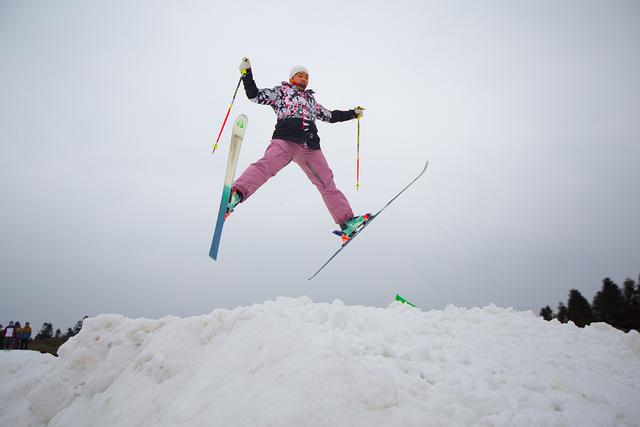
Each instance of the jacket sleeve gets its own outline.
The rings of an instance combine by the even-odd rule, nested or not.
[[[272,89],[258,89],[253,77],[251,69],[242,77],[246,95],[250,101],[260,104],[274,106],[276,103],[278,98],[279,86]]]
[[[347,111],[339,110],[333,110],[331,111],[327,109],[320,104],[316,102],[316,115],[319,120],[332,123],[345,121],[353,119],[356,117],[354,110],[345,110]]]

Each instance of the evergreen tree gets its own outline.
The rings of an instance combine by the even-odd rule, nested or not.
[[[593,316],[591,307],[589,303],[578,290],[572,289],[569,294],[568,305],[568,319],[570,320],[579,327],[583,327],[590,324],[593,320]]]
[[[567,323],[569,319],[569,313],[567,308],[562,301],[558,305],[558,313],[556,317],[559,321],[563,323]]]
[[[621,327],[624,330],[636,329],[636,330],[640,331],[640,283],[636,284],[636,282],[629,278],[627,278],[624,283],[623,291],[623,295],[625,302],[624,312]]]
[[[638,299],[638,288],[635,281],[629,278],[627,278],[624,283],[623,291],[625,302],[628,307],[637,306],[639,302]]]
[[[49,339],[53,337],[53,327],[52,323],[49,323],[45,322],[42,327],[40,331],[36,336],[35,338],[36,340],[40,340]]]
[[[74,326],[73,330],[75,335],[79,333],[82,327],[84,320],[88,318],[88,316],[84,316],[82,320],[78,320]]]
[[[609,278],[605,278],[603,281],[602,289],[596,294],[593,300],[593,312],[595,320],[607,323],[615,327],[618,327],[623,319],[624,313],[625,300],[623,294],[617,284],[616,284]]]
[[[55,338],[60,338],[62,334],[60,329],[57,329],[55,333]]]
[[[548,321],[552,320],[555,316],[551,308],[547,305],[547,306],[541,309],[540,311],[540,315],[543,319]]]

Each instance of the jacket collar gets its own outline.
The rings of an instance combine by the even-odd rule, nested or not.
[[[288,87],[293,88],[297,87],[296,86],[288,82],[282,81],[282,85]],[[315,92],[311,89],[306,89],[305,88],[304,93],[310,94],[314,94]]]

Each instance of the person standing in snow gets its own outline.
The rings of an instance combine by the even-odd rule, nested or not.
[[[22,328],[20,336],[20,349],[28,350],[28,345],[30,338],[32,334],[32,329],[29,322],[26,322],[24,327]]]
[[[21,324],[18,320],[14,325],[14,339],[13,343],[12,348],[17,349],[19,349],[21,336],[22,334],[22,329]]]
[[[315,122],[316,119],[331,123],[340,122],[362,117],[364,108],[360,107],[350,110],[328,110],[315,100],[314,91],[307,89],[309,78],[308,70],[302,66],[293,67],[290,72],[288,81],[269,89],[258,89],[253,77],[250,60],[246,57],[241,60],[239,68],[243,75],[242,79],[247,97],[254,103],[271,106],[277,115],[277,121],[271,142],[262,158],[249,166],[237,179],[233,184],[231,195],[227,207],[227,216],[231,213],[239,203],[246,201],[258,188],[292,161],[297,163],[318,190],[335,223],[338,224],[347,237],[369,218],[369,214],[355,216],[349,203],[344,195],[335,185],[332,172],[320,148],[320,140]]]
[[[4,328],[4,349],[9,351],[12,347],[15,334],[14,322],[10,321],[8,326]]]

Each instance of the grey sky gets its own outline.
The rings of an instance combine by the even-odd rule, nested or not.
[[[131,316],[193,315],[282,296],[308,295],[316,301],[344,300],[347,304],[386,306],[397,291],[424,309],[492,303],[534,310],[565,299],[573,286],[591,298],[606,275],[619,282],[640,272],[640,167],[640,48],[640,5],[635,1],[575,1],[338,2],[300,3],[264,1],[230,2],[200,1],[0,1],[0,233],[0,322],[30,320],[37,329],[44,320],[64,329],[86,314],[113,312]],[[355,122],[319,125],[322,146],[339,185],[357,212],[375,211],[418,172],[426,159],[431,161],[429,172],[313,282],[304,280],[337,248],[332,221],[314,187],[295,165],[290,165],[237,210],[226,226],[218,263],[207,256],[222,184],[229,140],[228,128],[223,135],[219,153],[209,154],[237,81],[239,59],[246,54],[251,58],[258,87],[271,87],[286,79],[291,65],[306,65],[317,100],[330,109],[366,105],[361,137],[361,190],[355,191]],[[230,118],[245,113],[250,118],[237,173],[264,153],[276,119],[270,108],[250,103],[241,90]]]

